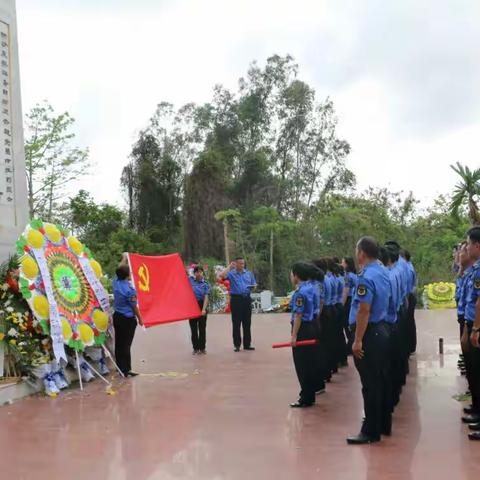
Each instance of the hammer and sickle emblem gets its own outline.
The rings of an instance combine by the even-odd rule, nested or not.
[[[138,278],[139,276],[138,286],[140,290],[145,292],[149,292],[150,288],[149,281],[149,271],[146,265],[144,264],[143,264],[139,267],[138,272]]]

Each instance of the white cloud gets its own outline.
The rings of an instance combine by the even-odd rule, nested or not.
[[[233,88],[252,60],[262,61],[272,53],[293,54],[299,63],[301,76],[315,87],[320,98],[330,94],[335,101],[340,119],[340,131],[353,147],[350,164],[362,185],[389,185],[394,189],[413,190],[422,200],[429,201],[438,193],[450,190],[456,180],[448,165],[459,160],[473,167],[479,164],[474,140],[480,132],[478,106],[474,101],[479,70],[472,62],[476,51],[472,14],[479,10],[459,9],[454,1],[444,3],[437,22],[429,24],[422,15],[431,11],[423,1],[420,10],[388,7],[386,2],[371,0],[362,8],[355,2],[340,3],[333,0],[266,1],[176,0],[172,2],[146,0],[62,2],[58,0],[17,0],[24,111],[45,97],[59,110],[69,110],[76,117],[79,143],[90,148],[92,160],[96,163],[95,175],[79,183],[101,201],[120,201],[119,180],[122,167],[126,164],[136,132],[145,125],[158,102],[165,100],[178,104],[207,101],[216,82]],[[460,24],[449,27],[446,3],[450,6]],[[429,40],[423,42],[423,31]],[[446,64],[441,61],[445,52]]]

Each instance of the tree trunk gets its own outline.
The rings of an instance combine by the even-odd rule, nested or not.
[[[223,223],[224,229],[224,233],[225,253],[226,266],[230,265],[229,245],[228,244],[228,223],[225,219]]]
[[[273,258],[274,238],[274,234],[273,229],[271,229],[270,236],[270,260],[269,258],[270,264],[270,289],[273,294],[274,291],[274,269]]]

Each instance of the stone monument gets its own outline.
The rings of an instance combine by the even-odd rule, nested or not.
[[[19,69],[15,0],[0,0],[0,262],[8,258],[8,255],[14,252],[16,239],[25,227],[28,219],[28,207],[24,147]],[[0,342],[0,376],[3,376],[3,350]]]

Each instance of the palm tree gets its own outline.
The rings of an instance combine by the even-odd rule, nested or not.
[[[480,169],[473,170],[473,171],[457,162],[456,166],[451,164],[451,168],[462,178],[455,187],[450,206],[450,210],[453,215],[458,216],[459,211],[464,204],[466,203],[468,207],[468,215],[470,220],[473,225],[480,225],[480,210],[477,202],[480,195]]]

